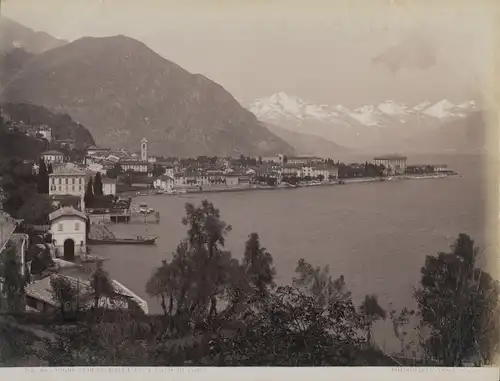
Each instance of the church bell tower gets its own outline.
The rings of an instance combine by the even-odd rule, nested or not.
[[[148,160],[148,142],[146,138],[143,138],[141,141],[141,161],[147,162]]]

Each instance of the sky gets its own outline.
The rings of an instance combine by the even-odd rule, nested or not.
[[[494,1],[431,0],[328,0],[256,0],[250,1],[192,0],[2,0],[2,14],[33,29],[47,32],[55,37],[72,40],[85,36],[101,37],[122,34],[142,41],[159,54],[194,73],[200,73],[220,84],[245,103],[281,91],[317,103],[356,106],[390,99],[403,102],[418,103],[424,100],[436,101],[445,98],[458,102],[475,96],[478,90],[484,89],[491,79],[494,39]],[[374,64],[372,59],[399,45],[395,58],[396,72],[383,64]],[[432,66],[421,68],[415,67],[424,54],[431,57]]]

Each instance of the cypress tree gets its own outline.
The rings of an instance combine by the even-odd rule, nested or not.
[[[84,202],[86,207],[89,207],[92,201],[94,195],[93,192],[93,184],[92,177],[90,177],[89,182],[88,182],[84,197]]]
[[[100,172],[98,172],[95,176],[94,182],[93,185],[93,194],[96,196],[102,196],[103,194],[103,186]]]
[[[37,185],[38,193],[44,194],[48,194],[49,192],[49,180],[47,168],[43,159],[40,159],[39,164],[39,171],[37,181]]]

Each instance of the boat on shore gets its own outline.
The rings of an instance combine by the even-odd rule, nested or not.
[[[117,245],[122,244],[153,245],[158,237],[157,236],[153,237],[141,237],[139,236],[135,238],[127,238],[105,237],[99,239],[91,238],[87,239],[88,244],[95,245],[112,244]]]

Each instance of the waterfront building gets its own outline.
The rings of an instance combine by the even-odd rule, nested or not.
[[[159,190],[169,191],[173,189],[174,187],[174,178],[167,175],[163,175],[161,176],[160,176],[156,179],[155,180],[153,184],[155,189],[161,189]]]
[[[116,186],[117,182],[115,179],[107,178],[109,177],[104,177],[102,178],[103,190],[103,195],[116,195]]]
[[[386,169],[388,175],[400,175],[406,173],[407,161],[407,157],[399,155],[387,155],[374,158],[374,165],[383,165]]]
[[[46,151],[41,154],[41,159],[47,164],[60,164],[64,163],[64,154],[58,151],[54,150],[49,150],[51,151]]]
[[[56,252],[56,256],[61,256],[66,260],[73,261],[76,255],[87,254],[86,244],[87,240],[87,218],[86,214],[72,207],[63,207],[53,212],[49,215],[50,228],[50,232],[52,236],[52,243]]]
[[[300,156],[302,157],[290,157],[286,158],[286,164],[290,164],[306,166],[308,165],[321,163],[325,160],[321,159],[323,158],[304,156]]]
[[[295,164],[283,164],[282,169],[281,167],[281,172],[284,177],[288,177],[299,176],[300,168],[301,167]]]
[[[241,175],[240,173],[232,172],[231,173],[227,173],[225,174],[226,184],[228,186],[235,186],[239,185],[239,178]]]
[[[79,169],[63,166],[65,167],[55,167],[53,173],[49,174],[49,195],[70,195],[83,197],[85,193],[86,181],[87,174]]]

